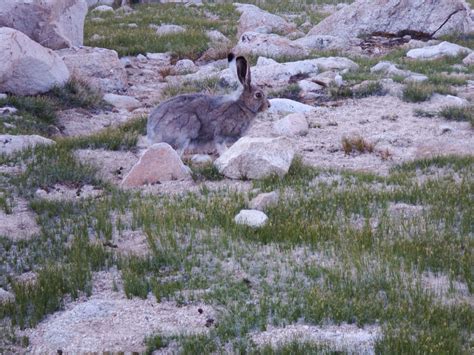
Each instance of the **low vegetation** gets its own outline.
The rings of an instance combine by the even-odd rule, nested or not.
[[[421,102],[426,101],[430,99],[434,93],[438,93],[444,95],[451,95],[456,93],[450,88],[450,86],[446,84],[434,85],[430,83],[420,82],[409,82],[403,90],[403,100],[407,102]]]
[[[441,109],[439,115],[448,120],[457,121],[465,121],[470,122],[474,128],[474,105],[469,106],[448,106]]]

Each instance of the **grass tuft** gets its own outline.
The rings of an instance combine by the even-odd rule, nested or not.
[[[349,155],[355,152],[364,153],[370,153],[374,152],[374,144],[371,143],[366,140],[362,137],[358,136],[354,137],[343,137],[342,140],[342,148],[345,154]]]

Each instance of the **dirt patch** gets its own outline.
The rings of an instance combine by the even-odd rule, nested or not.
[[[158,333],[166,336],[205,333],[209,331],[206,322],[209,317],[214,318],[214,312],[210,307],[202,304],[190,305],[179,307],[174,302],[164,302],[158,303],[153,296],[145,300],[137,298],[127,299],[120,290],[115,293],[111,288],[111,282],[120,278],[117,271],[111,273],[103,272],[94,276],[95,283],[100,281],[100,285],[94,285],[93,296],[85,300],[81,300],[68,304],[65,310],[50,315],[35,328],[24,331],[24,335],[28,335],[30,342],[28,352],[39,353],[55,353],[59,350],[68,353],[101,352],[109,351],[114,352],[143,352],[146,348],[144,342],[145,337]]]
[[[36,198],[44,199],[50,201],[56,201],[73,200],[89,198],[95,198],[99,197],[103,194],[103,190],[94,186],[90,185],[85,185],[77,188],[63,185],[57,184],[52,187],[45,189],[38,189],[35,193]]]
[[[269,345],[273,348],[277,348],[293,341],[300,343],[308,342],[326,346],[333,351],[339,351],[352,353],[375,354],[374,346],[377,339],[381,334],[381,329],[377,326],[367,326],[363,328],[359,328],[354,325],[342,324],[338,326],[320,326],[301,325],[297,324],[288,326],[283,328],[275,328],[269,327],[267,331],[253,335],[252,340],[259,346]]]
[[[309,133],[305,136],[293,140],[298,152],[308,164],[322,168],[346,169],[387,174],[390,168],[403,162],[421,158],[450,154],[469,155],[474,154],[474,131],[468,122],[449,122],[440,118],[415,117],[414,110],[437,111],[444,105],[443,100],[414,104],[405,102],[393,96],[383,96],[341,101],[341,105],[334,107],[317,107],[315,111],[305,114],[310,127]],[[345,154],[342,148],[343,137],[360,137],[374,145],[374,153],[357,153]],[[272,122],[274,115],[263,114],[248,133],[252,136],[272,136]],[[447,131],[445,126],[450,126]]]
[[[28,239],[36,235],[39,235],[41,231],[40,228],[36,222],[36,214],[30,209],[26,200],[17,197],[14,201],[14,205],[10,213],[6,213],[2,208],[0,211],[0,234],[14,241],[25,239]]]

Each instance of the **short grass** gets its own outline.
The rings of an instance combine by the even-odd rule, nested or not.
[[[474,106],[470,105],[470,106],[461,107],[457,106],[449,106],[442,108],[439,114],[443,117],[448,120],[459,121],[465,121],[470,122],[474,128]]]
[[[173,52],[178,59],[183,58],[197,59],[208,47],[209,40],[205,34],[205,30],[220,30],[233,41],[236,33],[236,25],[238,18],[238,14],[233,6],[228,4],[211,4],[200,7],[188,7],[181,4],[163,4],[159,5],[134,5],[134,13],[123,16],[116,16],[112,14],[99,15],[94,13],[89,13],[86,20],[85,29],[85,44],[95,46],[113,49],[117,51],[120,56],[142,54],[158,52]],[[186,27],[186,31],[178,34],[172,34],[159,37],[150,25],[160,25],[163,24],[174,24]],[[95,33],[103,38],[96,41],[90,40]],[[134,23],[138,28],[131,28],[126,25]],[[205,15],[205,13],[214,14],[217,18]],[[99,21],[93,19],[98,17],[102,19]]]
[[[430,83],[422,82],[409,82],[403,90],[403,100],[407,102],[421,102],[426,101],[430,99],[434,93],[437,93],[445,95],[455,95],[455,91],[448,85],[444,84],[440,84],[436,85]]]

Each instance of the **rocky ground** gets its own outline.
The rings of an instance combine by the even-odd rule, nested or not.
[[[473,15],[465,1],[445,2],[434,11],[427,2],[420,5],[411,24],[403,7],[386,21],[379,20],[391,11],[392,2],[380,2],[369,12],[363,2],[290,7],[269,2],[260,8],[253,5],[159,5],[112,8],[110,3],[92,0],[85,24],[85,48],[78,36],[59,31],[43,49],[41,31],[36,35],[5,28],[0,30],[6,48],[17,50],[13,38],[27,48],[24,58],[46,65],[56,63],[54,72],[23,70],[19,74],[36,78],[25,85],[13,75],[0,83],[0,112],[2,122],[0,188],[0,353],[94,352],[221,353],[323,352],[382,353],[386,351],[468,353],[472,351],[473,281],[472,276],[474,113]],[[186,92],[233,95],[238,88],[235,75],[227,68],[226,54],[231,49],[250,58],[252,81],[267,93],[272,108],[258,115],[245,136],[219,157],[212,144],[207,151],[186,151],[182,158],[168,145],[150,145],[145,136],[147,115],[164,99]],[[72,1],[59,11],[87,12],[81,1]],[[0,25],[13,26],[3,14],[11,9],[0,6]],[[346,27],[334,26],[344,20]]]

